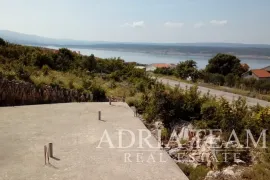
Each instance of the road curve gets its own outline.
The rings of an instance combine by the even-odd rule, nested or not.
[[[269,106],[270,106],[270,102],[254,98],[246,97],[248,96],[243,96],[236,94],[222,91],[213,89],[200,86],[198,86],[198,90],[202,92],[201,93],[205,94],[209,92],[209,94],[218,97],[223,97],[229,101],[230,102],[231,102],[235,99],[239,99],[237,98],[242,97],[246,98],[247,103],[249,106],[253,106],[258,104],[264,107]],[[167,84],[173,87],[177,86],[175,85],[180,85],[181,88],[184,88],[193,86],[192,84],[184,83],[185,82],[180,82],[164,78],[157,78],[158,81],[161,82],[166,85]]]

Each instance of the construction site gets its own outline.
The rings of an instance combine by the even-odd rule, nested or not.
[[[159,148],[157,140],[152,135],[148,137],[149,131],[129,106],[125,103],[118,102],[111,103],[108,102],[104,103],[73,103],[21,106],[9,107],[0,107],[0,140],[1,144],[0,149],[0,179],[7,180],[32,180],[65,179],[80,180],[84,179],[99,180],[150,180],[154,179],[159,180],[184,180],[188,179],[181,170],[171,158],[165,150]],[[119,137],[119,129],[122,133]],[[142,142],[141,138],[145,138]]]

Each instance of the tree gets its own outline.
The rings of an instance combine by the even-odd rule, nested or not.
[[[5,39],[0,38],[0,46],[5,46],[6,44],[7,43],[3,40]]]
[[[221,74],[225,76],[231,73],[235,75],[241,76],[244,72],[244,69],[241,67],[240,60],[235,56],[227,54],[220,54],[220,53],[216,55],[216,56],[209,60],[209,62],[207,66],[206,67],[206,72],[213,73]]]
[[[53,68],[53,60],[51,56],[48,55],[50,54],[43,53],[41,54],[37,54],[35,65],[39,67],[40,68],[45,65],[49,66],[49,67]]]
[[[90,56],[86,57],[85,62],[84,60],[84,65],[87,70],[92,71],[96,68],[96,60],[94,55],[92,53]]]
[[[62,70],[65,71],[71,68],[72,64],[73,64],[75,59],[73,54],[69,49],[65,48],[61,48],[60,50],[59,48],[59,52],[58,55],[55,60],[56,69],[58,70]]]
[[[189,77],[191,77],[193,81],[196,81],[199,77],[199,73],[197,69],[197,65],[196,65],[197,63],[193,60],[187,60],[183,62],[179,62],[181,63],[177,64],[176,69],[176,73],[180,78],[185,79]]]

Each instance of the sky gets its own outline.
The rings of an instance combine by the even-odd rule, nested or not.
[[[0,30],[7,30],[53,38],[59,38],[80,40],[97,41],[138,42],[190,43],[197,42],[225,42],[238,43],[261,44],[270,44],[270,0],[45,0],[0,0]]]

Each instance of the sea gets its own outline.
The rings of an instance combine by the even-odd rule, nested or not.
[[[212,58],[210,56],[198,55],[179,55],[159,54],[151,53],[131,52],[114,50],[88,49],[68,48],[74,51],[80,51],[81,54],[85,55],[89,55],[94,54],[94,56],[102,58],[115,58],[119,57],[127,62],[135,62],[143,64],[162,63],[171,63],[176,64],[182,61],[189,60],[193,60],[197,62],[197,67],[200,69],[204,69],[207,64],[208,64],[208,60]],[[245,63],[249,65],[251,70],[252,69],[259,69],[270,65],[270,59],[252,58],[239,58],[241,61],[241,63]],[[46,46],[46,48],[57,49],[59,49],[59,47],[50,46]]]

